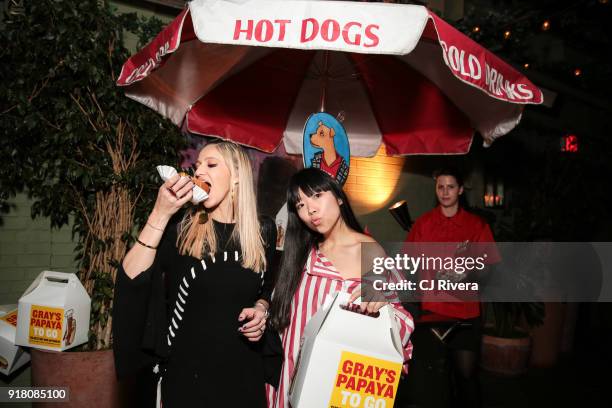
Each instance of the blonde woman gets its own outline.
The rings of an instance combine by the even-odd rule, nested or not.
[[[267,228],[272,236],[264,237],[258,220],[251,167],[248,157],[242,148],[232,142],[213,142],[202,148],[196,163],[195,177],[210,186],[209,198],[199,207],[193,208],[181,216],[179,210],[191,200],[193,183],[189,178],[175,176],[160,188],[156,202],[145,226],[119,268],[114,309],[114,344],[117,373],[120,378],[136,373],[143,375],[152,368],[157,374],[158,382],[157,399],[165,407],[266,406],[264,376],[260,340],[264,332],[271,289],[269,275],[265,272],[271,263],[275,240],[273,228]]]

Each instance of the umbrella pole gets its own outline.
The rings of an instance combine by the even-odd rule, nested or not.
[[[329,61],[329,51],[323,51],[323,65],[321,79],[321,91],[320,108],[320,112],[325,112],[326,90],[327,92]]]

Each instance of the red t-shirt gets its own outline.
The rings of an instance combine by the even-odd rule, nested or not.
[[[405,240],[409,243],[425,242],[452,243],[466,243],[473,242],[477,243],[494,242],[493,234],[488,224],[478,216],[460,208],[454,216],[446,217],[442,212],[442,208],[438,206],[417,219]],[[422,308],[443,317],[467,319],[476,317],[480,315],[479,302],[430,302],[422,301]],[[501,258],[496,248],[493,244],[487,251],[486,264],[493,264],[499,262]]]

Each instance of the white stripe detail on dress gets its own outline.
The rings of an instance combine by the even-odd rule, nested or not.
[[[156,391],[156,408],[162,408],[161,397],[161,384],[162,378],[160,375],[160,377],[157,384]]]
[[[186,301],[182,298],[180,293],[178,293],[178,297],[181,302],[181,303],[186,304]]]
[[[216,262],[214,254],[212,254],[210,255],[213,263],[215,263]]]
[[[193,279],[197,278],[196,277],[195,270],[193,266],[191,269],[192,280]],[[202,262],[203,264],[203,261]],[[205,270],[205,267],[204,268]]]
[[[238,251],[234,251],[235,257],[235,261],[238,262],[239,258]]]
[[[206,271],[207,267],[206,264],[203,258],[201,261],[201,263],[204,271],[205,269]],[[195,279],[195,274],[194,276],[193,271],[192,269],[192,274]]]
[[[177,308],[181,311],[180,312],[184,313],[184,310],[178,301],[175,302]]]
[[[169,326],[169,332],[173,339],[175,336],[175,335],[173,331],[171,326]]]
[[[228,261],[227,260],[227,251],[224,251],[224,262]]]
[[[172,324],[176,330],[177,328],[178,330],[178,326],[174,318],[174,316],[171,320]]]
[[[185,277],[183,277],[183,282],[186,288],[189,288],[189,284],[187,282]],[[193,268],[192,269],[193,271]]]
[[[187,291],[180,285],[179,286],[179,290],[187,297],[188,295]]]
[[[181,316],[175,308],[174,311],[175,315],[179,318],[180,321],[182,321],[182,317]]]

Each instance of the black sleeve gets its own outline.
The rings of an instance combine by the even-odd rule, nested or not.
[[[167,346],[165,338],[167,328],[166,305],[166,298],[164,280],[164,270],[176,252],[176,221],[168,224],[160,243],[153,264],[146,270],[133,279],[127,276],[121,262],[117,272],[112,313],[113,321],[113,348],[117,378],[122,379],[142,370],[147,366],[151,367],[167,354]]]
[[[275,221],[268,217],[262,217],[260,221],[262,236],[264,240],[266,257],[266,270],[259,299],[263,299],[270,303],[276,277],[276,272],[278,264],[278,258],[276,248],[276,242],[277,234]],[[273,328],[268,327],[263,336],[261,341],[262,347],[261,351],[263,360],[264,374],[265,382],[278,389],[283,359],[283,349],[279,334]]]
[[[158,273],[158,266],[155,262],[152,266],[133,279],[127,276],[123,267],[119,266],[115,285],[113,309],[112,313],[113,319],[113,348],[117,378],[122,379],[142,369],[147,365],[153,364],[154,358],[141,348],[148,314],[148,306],[151,300],[153,275]]]
[[[264,241],[264,245],[266,260],[266,270],[263,277],[263,282],[259,297],[261,299],[263,299],[270,303],[275,279],[277,262],[276,255],[276,241],[277,235],[275,222],[269,217],[262,217],[260,221],[262,236]]]

